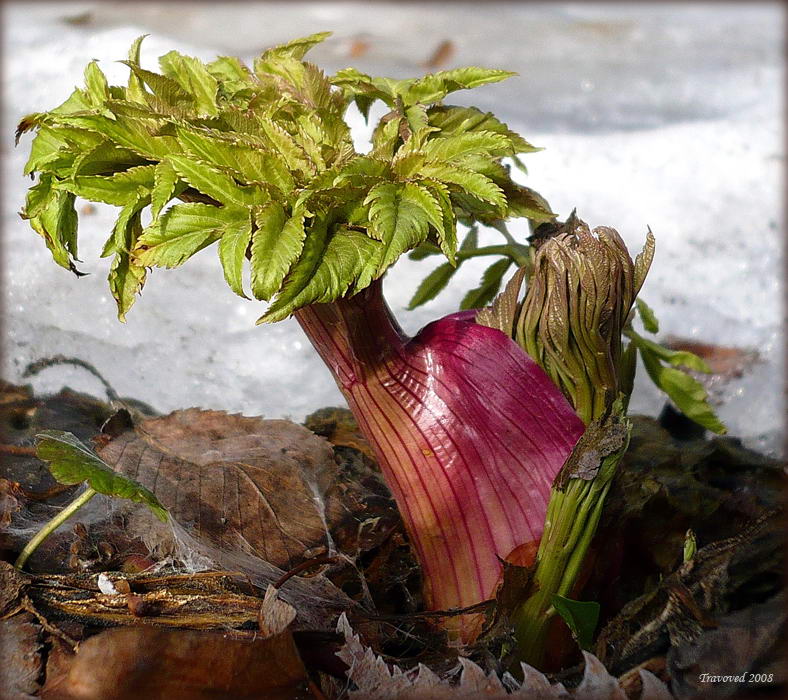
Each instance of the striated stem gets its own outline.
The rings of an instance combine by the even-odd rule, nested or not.
[[[425,603],[430,609],[441,610],[470,606],[493,596],[501,574],[501,560],[522,544],[539,541],[551,484],[583,430],[583,424],[543,371],[502,332],[456,317],[431,323],[412,340],[403,333],[383,300],[380,280],[354,297],[298,310],[295,316],[332,373],[372,447],[397,503],[423,571]],[[467,642],[478,632],[479,614],[449,624]]]

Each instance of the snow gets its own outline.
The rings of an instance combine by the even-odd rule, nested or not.
[[[424,73],[424,63],[442,40],[451,39],[455,51],[443,68],[475,64],[518,70],[520,76],[456,99],[490,109],[545,151],[527,157],[528,184],[546,196],[553,209],[566,216],[574,207],[588,224],[615,226],[635,255],[650,225],[657,239],[657,256],[643,294],[661,321],[661,334],[757,350],[762,361],[720,390],[720,416],[745,443],[776,453],[781,449],[783,412],[782,254],[783,132],[782,6],[778,4],[598,4],[220,3],[8,2],[4,4],[3,283],[5,329],[2,377],[18,383],[28,362],[59,353],[91,362],[121,394],[145,401],[163,412],[192,405],[297,420],[320,406],[343,403],[338,389],[293,320],[259,328],[260,304],[238,298],[227,289],[212,247],[178,270],[154,272],[126,324],[119,324],[106,284],[107,262],[97,257],[114,217],[114,209],[99,206],[80,217],[81,269],[92,274],[79,280],[52,263],[44,244],[17,215],[30,181],[20,176],[30,139],[13,149],[13,126],[23,114],[55,107],[82,79],[83,66],[95,57],[112,82],[124,81],[128,70],[120,63],[134,38],[146,32],[142,62],[153,69],[156,57],[173,48],[206,59],[225,53],[249,60],[267,46],[316,31],[332,29],[336,35],[312,54],[327,72],[352,64],[365,71],[399,77]],[[485,262],[466,263],[443,294],[415,312],[404,311],[411,294],[435,262],[403,261],[386,277],[386,292],[406,331],[413,332],[430,320],[455,310],[465,290],[478,284]],[[63,385],[101,395],[101,385],[81,369],[52,368],[31,380],[37,391],[57,390]],[[656,415],[665,399],[641,376],[631,409]],[[353,123],[360,144],[368,132],[358,114]],[[362,42],[370,48],[360,57],[350,55]]]

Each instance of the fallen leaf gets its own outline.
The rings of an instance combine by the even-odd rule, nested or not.
[[[5,700],[32,700],[40,689],[38,679],[42,676],[43,650],[40,626],[35,623],[32,615],[25,613],[0,621],[0,696]]]
[[[117,628],[102,632],[82,642],[63,675],[48,677],[41,697],[45,700],[121,700],[195,700],[211,698],[294,700],[314,698],[309,689],[309,679],[289,631],[264,639],[239,638],[228,633],[141,628]]]

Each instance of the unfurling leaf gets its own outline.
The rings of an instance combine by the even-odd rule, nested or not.
[[[109,496],[123,498],[147,505],[160,520],[167,521],[167,512],[151,492],[131,479],[117,473],[71,433],[49,429],[36,435],[36,454],[40,459],[49,463],[49,469],[53,476],[59,483],[70,485],[86,482],[93,490]]]
[[[253,236],[251,252],[251,278],[252,292],[257,299],[268,300],[281,288],[282,282],[301,253],[305,236],[303,212],[289,218],[280,204],[273,203],[254,212],[257,229]]]

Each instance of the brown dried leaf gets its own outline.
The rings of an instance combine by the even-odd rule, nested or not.
[[[23,593],[30,583],[30,577],[18,570],[9,563],[0,560],[0,616],[6,615],[12,612],[18,606]]]
[[[758,353],[754,350],[710,344],[675,336],[668,336],[665,342],[665,346],[672,350],[690,352],[698,356],[705,361],[714,375],[720,375],[726,379],[741,377],[747,371],[760,359]]]
[[[196,409],[189,409],[141,422],[100,449],[98,454],[118,471],[149,488],[168,510],[173,519],[193,536],[229,551],[240,549],[286,570],[330,548],[324,520],[341,518],[341,507],[337,502],[321,503],[336,476],[337,468],[330,445],[302,427],[285,420],[265,420]]]
[[[314,697],[309,688],[309,680],[290,633],[286,632],[266,639],[245,639],[223,633],[143,628],[122,628],[107,630],[82,642],[65,675],[48,678],[42,696],[46,700],[139,700],[168,700],[212,698],[291,700]]]
[[[42,657],[41,628],[34,623],[32,615],[22,614],[0,621],[0,696],[5,700],[31,700],[40,689],[38,679],[41,675],[43,661]]]
[[[443,66],[451,59],[455,52],[455,43],[448,39],[439,43],[431,55],[424,64],[424,68],[433,69],[438,68]]]

